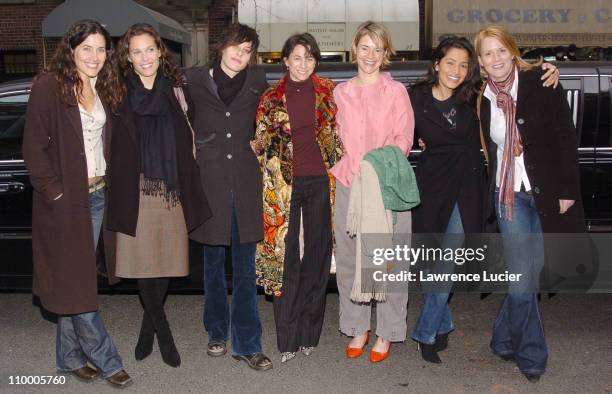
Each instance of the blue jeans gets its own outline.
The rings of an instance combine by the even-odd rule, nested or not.
[[[435,291],[424,291],[424,304],[412,335],[413,339],[419,342],[427,344],[433,344],[437,335],[446,334],[454,330],[450,309],[448,303],[448,299],[452,283],[443,287],[449,287],[443,291],[439,288],[443,284],[437,284]],[[441,246],[439,246],[443,249],[449,248],[454,249],[461,247],[465,240],[464,231],[458,206],[456,203],[450,217]],[[452,273],[454,270],[454,262],[435,262],[434,273]]]
[[[58,316],[56,343],[56,359],[57,369],[64,372],[78,369],[85,366],[88,361],[96,367],[103,378],[107,378],[123,369],[122,361],[113,342],[105,328],[101,317],[98,311],[65,316]],[[97,247],[104,211],[104,188],[89,195],[91,216],[95,247]]]
[[[501,231],[504,250],[503,255],[509,272],[523,274],[519,282],[511,282],[494,325],[490,347],[495,354],[502,356],[514,356],[521,372],[530,374],[541,375],[546,367],[548,355],[537,297],[539,276],[544,264],[544,243],[540,221],[533,196],[525,192],[515,192],[512,220],[507,220],[500,211],[497,192],[495,196],[498,223]]]
[[[235,209],[232,206],[231,230],[231,246],[220,246],[204,245],[204,284],[205,298],[203,318],[204,325],[208,332],[209,341],[224,342],[228,340],[228,327],[231,326],[231,339],[232,355],[249,355],[262,351],[261,342],[262,330],[258,312],[255,267],[256,242],[240,243],[239,233]],[[228,302],[228,298],[225,274],[225,261],[226,251],[231,247],[231,252],[233,272],[232,283],[233,292],[231,306]]]

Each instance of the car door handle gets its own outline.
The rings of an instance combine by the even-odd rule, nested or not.
[[[25,188],[24,184],[20,182],[0,182],[0,194],[14,194],[24,192]]]

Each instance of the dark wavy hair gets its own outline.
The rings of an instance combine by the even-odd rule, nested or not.
[[[120,101],[125,96],[127,89],[125,83],[125,78],[133,68],[132,63],[128,61],[130,39],[136,36],[146,34],[152,37],[160,53],[159,69],[165,77],[169,79],[174,86],[182,86],[186,83],[180,69],[174,62],[173,57],[164,44],[159,34],[150,24],[144,23],[138,23],[131,26],[121,38],[118,43],[112,55],[112,62],[117,71],[116,88],[120,95]]]
[[[468,71],[464,81],[454,90],[453,94],[459,103],[464,103],[472,101],[476,96],[481,83],[480,69],[475,50],[471,43],[466,38],[452,35],[445,37],[433,51],[431,61],[428,68],[428,72],[424,80],[418,83],[418,85],[426,85],[431,87],[436,86],[439,82],[439,75],[435,68],[446,55],[450,49],[454,48],[465,50],[468,54]]]
[[[109,33],[99,22],[92,20],[82,20],[73,24],[61,39],[49,64],[44,71],[49,73],[53,73],[60,86],[61,97],[64,103],[69,106],[77,105],[77,97],[82,96],[83,84],[76,67],[73,52],[75,48],[88,38],[91,34],[101,34],[105,40],[105,47],[108,52],[110,50],[112,41]],[[98,74],[96,84],[96,89],[101,98],[108,104],[112,106],[117,102],[118,97],[113,88],[114,72],[107,55],[107,58],[102,68]]]

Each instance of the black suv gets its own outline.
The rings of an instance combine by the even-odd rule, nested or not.
[[[579,62],[557,63],[561,73],[561,81],[572,111],[578,134],[582,189],[586,218],[586,228],[592,232],[607,232],[612,230],[612,124],[611,120],[612,106],[612,63]],[[31,80],[0,84],[0,289],[7,290],[13,289],[26,290],[31,287],[32,259],[31,246],[31,215],[32,193],[27,171],[21,153],[21,144]],[[188,291],[201,291],[202,266],[201,249],[195,242],[191,244],[191,275],[187,278],[173,281],[173,290]],[[428,62],[403,62],[391,64],[389,70],[394,78],[408,86],[423,76],[427,68]],[[355,73],[354,65],[343,63],[321,64],[318,74],[340,82],[350,79]],[[263,66],[272,85],[284,74],[279,65]],[[419,148],[414,146],[409,158],[413,165],[418,165]],[[133,281],[123,281],[118,290],[134,289]],[[101,280],[101,289],[108,289]]]

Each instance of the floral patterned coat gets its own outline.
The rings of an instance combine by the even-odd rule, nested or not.
[[[271,87],[262,95],[256,117],[257,126],[254,140],[252,146],[257,155],[263,177],[263,207],[264,239],[257,245],[256,260],[257,284],[263,287],[267,294],[280,295],[282,286],[285,251],[285,236],[289,227],[289,223],[293,167],[293,152],[290,124],[286,102],[285,89],[285,76],[276,85]],[[333,81],[313,74],[311,78],[315,92],[315,106],[314,111],[316,119],[315,129],[316,141],[320,148],[322,158],[330,180],[330,203],[333,208],[335,186],[335,179],[329,171],[342,156],[343,149],[338,132],[335,118],[337,111],[332,92],[334,87]]]

